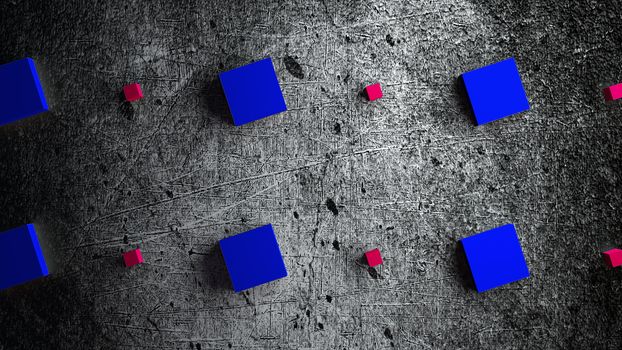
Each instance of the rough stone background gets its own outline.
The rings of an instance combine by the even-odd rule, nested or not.
[[[29,56],[37,61],[52,112],[0,128],[0,226],[2,230],[31,221],[37,225],[53,274],[48,278],[0,293],[0,349],[149,349],[383,349],[619,349],[622,345],[621,271],[606,269],[598,253],[620,244],[622,104],[604,102],[600,88],[622,81],[622,7],[618,1],[449,1],[173,1],[3,1],[0,5],[0,63]],[[460,238],[510,222],[516,224],[532,277],[480,295],[471,288],[455,247]],[[473,126],[457,77],[463,72],[512,56],[516,58],[531,105],[531,111],[480,127]],[[229,123],[216,74],[265,57],[272,56],[290,111],[238,128]],[[217,245],[219,239],[268,223],[274,224],[290,276],[239,295],[232,292]],[[134,80],[142,84],[146,99],[131,105],[121,102],[121,86]],[[123,267],[120,253],[135,247],[141,247],[147,263],[131,270]],[[367,269],[359,260],[364,250],[380,247],[386,261],[379,269]],[[366,84],[380,81],[386,96],[371,104],[359,95]]]

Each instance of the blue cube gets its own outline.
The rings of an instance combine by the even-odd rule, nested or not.
[[[273,228],[270,224],[230,237],[220,240],[220,247],[235,291],[240,292],[274,280],[282,278],[287,276],[287,272]]]
[[[472,108],[477,124],[480,125],[518,113],[528,110],[530,108],[514,57],[503,61],[468,72],[462,75],[463,80]]]
[[[515,228],[513,224],[508,224],[503,226],[468,237],[461,240],[462,245],[478,292],[483,292],[490,289],[525,278],[529,277],[529,272]]]
[[[229,108],[235,125],[239,126],[247,123],[273,115],[287,110],[287,108],[274,68],[271,58],[267,58],[257,62],[240,67],[220,74],[220,79]]]
[[[47,111],[48,107],[33,60],[29,58],[18,60],[0,66],[0,125],[6,124]]]
[[[38,241],[35,229],[32,224],[28,224],[0,233],[0,290],[12,287],[48,275],[48,269]]]

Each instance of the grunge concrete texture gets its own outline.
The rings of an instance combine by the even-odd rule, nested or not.
[[[0,230],[33,221],[37,226],[53,275],[35,283],[0,292],[0,349],[38,348],[131,349],[384,349],[619,349],[622,345],[622,271],[606,269],[598,253],[621,244],[622,104],[605,103],[600,88],[622,81],[622,10],[619,3],[603,1],[377,1],[156,1],[146,2],[46,1],[4,1],[0,5],[0,63],[29,56],[37,61],[52,112],[0,128]],[[460,238],[510,222],[515,223],[532,277],[480,295],[473,290],[456,244]],[[219,239],[268,223],[274,224],[290,277],[240,294],[232,292],[217,245]],[[218,73],[268,56],[272,57],[290,111],[239,128],[232,125],[217,80]],[[479,128],[473,124],[458,75],[511,56],[516,57],[532,110]],[[122,86],[131,82],[140,82],[146,98],[131,105],[122,102]],[[122,266],[121,252],[140,246],[147,263],[129,270]],[[374,270],[366,268],[360,259],[364,251],[379,247],[386,262]],[[364,85],[380,81],[385,97],[369,104],[360,93]]]

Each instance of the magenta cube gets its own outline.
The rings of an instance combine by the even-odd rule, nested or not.
[[[126,267],[131,267],[133,266],[144,262],[140,249],[136,249],[123,253],[123,257]]]
[[[126,85],[123,89],[125,97],[128,102],[132,102],[143,98],[143,95],[142,90],[139,84],[137,83],[131,83],[133,84]]]
[[[607,101],[611,101],[616,100],[622,98],[622,83],[620,83],[603,89],[603,93]]]
[[[367,262],[370,267],[374,267],[383,263],[382,257],[380,252],[377,248],[372,250],[365,253],[365,255]]]
[[[620,249],[615,248],[610,250],[609,250],[602,253],[606,264],[610,267],[613,268],[622,265],[622,250]]]
[[[382,97],[383,95],[381,87],[379,83],[375,83],[375,84],[370,85],[365,88],[366,93],[369,100],[369,101],[373,101]]]

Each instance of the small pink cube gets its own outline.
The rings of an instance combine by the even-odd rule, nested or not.
[[[126,85],[123,89],[125,97],[128,102],[132,102],[143,98],[143,95],[142,90],[139,84],[137,83],[131,83],[133,84]]]
[[[370,267],[374,267],[383,263],[382,257],[380,252],[377,248],[372,250],[365,253],[365,255],[367,262]]]
[[[620,83],[603,89],[603,93],[607,101],[611,101],[616,100],[622,98],[622,83]]]
[[[602,253],[606,264],[610,267],[613,268],[622,265],[622,250],[620,249],[615,248],[610,250],[609,250]]]
[[[381,87],[379,83],[375,83],[375,84],[370,85],[365,88],[366,93],[369,100],[369,101],[373,101],[382,97],[383,95]]]
[[[123,257],[126,267],[131,267],[133,266],[144,262],[140,249],[136,249],[123,253]]]

